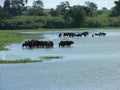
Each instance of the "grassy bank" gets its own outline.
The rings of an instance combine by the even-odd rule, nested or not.
[[[28,32],[28,30],[0,30],[0,50],[5,50],[8,48],[5,48],[6,45],[14,43],[19,43],[27,39],[37,39],[40,38],[38,39],[43,38],[41,35],[28,35],[18,33],[20,32]],[[29,30],[29,32],[38,31],[36,30]]]

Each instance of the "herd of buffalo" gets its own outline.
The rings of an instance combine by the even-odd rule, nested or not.
[[[22,42],[22,47],[31,48],[36,48],[34,47],[39,48],[53,48],[54,44],[53,41],[46,41],[32,40],[29,40],[25,41],[23,44]]]
[[[32,40],[28,40],[23,43],[22,44],[23,49],[24,47],[29,48],[53,48],[54,45],[53,41],[46,41]],[[60,41],[59,43],[59,47],[69,47],[75,42],[71,41]]]
[[[68,32],[64,32],[66,33],[59,33],[59,37],[87,37],[89,34],[89,32],[76,33]],[[92,34],[92,37],[97,36],[101,37],[99,36],[105,36],[107,34],[103,32],[98,32],[100,33],[96,33]]]
[[[54,46],[54,42],[52,41],[47,41],[33,40],[28,40],[22,43],[22,45],[23,49],[24,47],[29,48],[53,48]],[[67,32],[63,33],[59,33],[59,37],[87,37],[89,34],[89,32],[75,33],[70,32]],[[74,45],[74,41],[70,41],[66,40],[68,41],[60,41],[58,46],[61,47],[70,47],[73,43]],[[98,37],[103,36],[104,36],[107,34],[103,32],[98,32],[100,33],[95,33],[91,35],[92,37],[96,36],[100,36]]]

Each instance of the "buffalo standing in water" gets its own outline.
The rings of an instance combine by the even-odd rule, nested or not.
[[[54,44],[52,41],[45,41],[33,40],[30,40],[26,41],[23,43],[22,44],[23,49],[24,47],[29,48],[36,48],[34,47],[39,48],[53,48]]]
[[[98,37],[102,36],[106,36],[106,33],[102,32],[98,32],[100,33],[95,33],[93,36],[92,34],[92,38],[95,34],[95,36],[100,36]]]
[[[60,41],[59,43],[59,47],[69,47],[73,44],[75,43],[72,41]]]
[[[85,37],[89,35],[89,32],[76,33],[68,32],[64,32],[66,33],[59,33],[59,37],[63,36],[64,37],[73,37],[71,38],[76,37],[83,37],[81,36]]]

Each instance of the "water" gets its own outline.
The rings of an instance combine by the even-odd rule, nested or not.
[[[57,43],[61,40],[66,39],[68,40],[68,38],[58,38],[58,34],[57,32],[51,33],[52,32],[44,33],[45,37],[46,37],[45,40],[53,40],[56,46],[52,49],[46,49],[42,48],[36,49],[25,49],[21,48],[21,43],[19,44],[14,44],[7,46],[11,50],[7,51],[1,51],[0,54],[0,58],[9,60],[14,59],[14,60],[24,58],[39,59],[39,57],[44,56],[63,56],[63,58],[58,60],[49,61],[36,63],[26,64],[6,64],[0,65],[0,90],[119,90],[120,86],[120,41],[118,40],[120,37],[120,31],[106,30],[103,31],[108,33],[106,37],[95,37],[93,38],[90,36],[86,38],[70,38],[70,40],[72,40],[76,43],[69,48],[59,48]],[[91,34],[97,31],[90,31]]]
[[[22,34],[43,34],[45,38],[45,40],[52,40],[54,43],[54,48],[47,49],[45,48],[38,48],[30,49],[22,48],[21,45],[23,43],[17,44],[12,44],[6,47],[10,49],[11,50],[5,51],[0,51],[0,59],[5,60],[14,60],[30,58],[31,59],[36,60],[40,59],[41,56],[63,56],[65,60],[75,59],[86,58],[86,57],[88,58],[105,57],[109,57],[113,58],[118,56],[119,58],[119,51],[118,50],[120,49],[119,46],[119,42],[116,43],[116,39],[119,38],[119,32],[108,31],[104,31],[107,32],[107,36],[105,37],[96,37],[92,38],[90,34],[87,38],[81,37],[83,38],[59,38],[58,36],[58,32],[48,32],[44,33],[30,32],[26,32]],[[71,46],[73,47],[64,48],[60,48],[59,49],[58,44],[61,40],[71,40],[75,42],[76,43]],[[97,31],[89,31],[91,34]],[[73,32],[72,30],[71,32]],[[77,30],[76,32],[78,32]],[[99,32],[98,30],[97,32]],[[116,52],[117,50],[118,52]]]

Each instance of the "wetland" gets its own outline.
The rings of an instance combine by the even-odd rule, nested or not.
[[[15,64],[0,64],[0,90],[62,90],[60,89],[67,90],[119,90],[120,86],[120,77],[119,79],[120,71],[120,40],[119,42],[120,35],[120,31],[112,29],[108,30],[102,30],[102,32],[106,32],[108,34],[104,37],[93,37],[91,36],[92,34],[97,32],[101,32],[101,30],[97,29],[99,30],[87,30],[90,34],[90,35],[86,37],[74,38],[63,37],[59,38],[58,35],[61,32],[84,32],[82,31],[75,30],[65,31],[59,31],[49,32],[51,31],[43,32],[22,32],[22,35],[28,36],[37,35],[37,40],[50,40],[54,42],[54,47],[52,48],[32,48],[34,49],[26,48],[22,48],[21,44],[26,40],[29,39],[34,39],[29,37],[23,39],[18,43],[14,43],[7,45],[4,47],[9,49],[0,51],[0,59],[5,61],[5,60],[9,61],[10,60],[23,60],[27,58],[31,60],[45,60],[41,62],[32,63],[28,63],[22,64],[23,63]],[[61,40],[70,40],[74,41],[74,44],[70,47],[64,47],[60,48],[59,49],[58,44]],[[42,36],[43,38],[38,38]],[[18,33],[21,35],[21,32]]]

